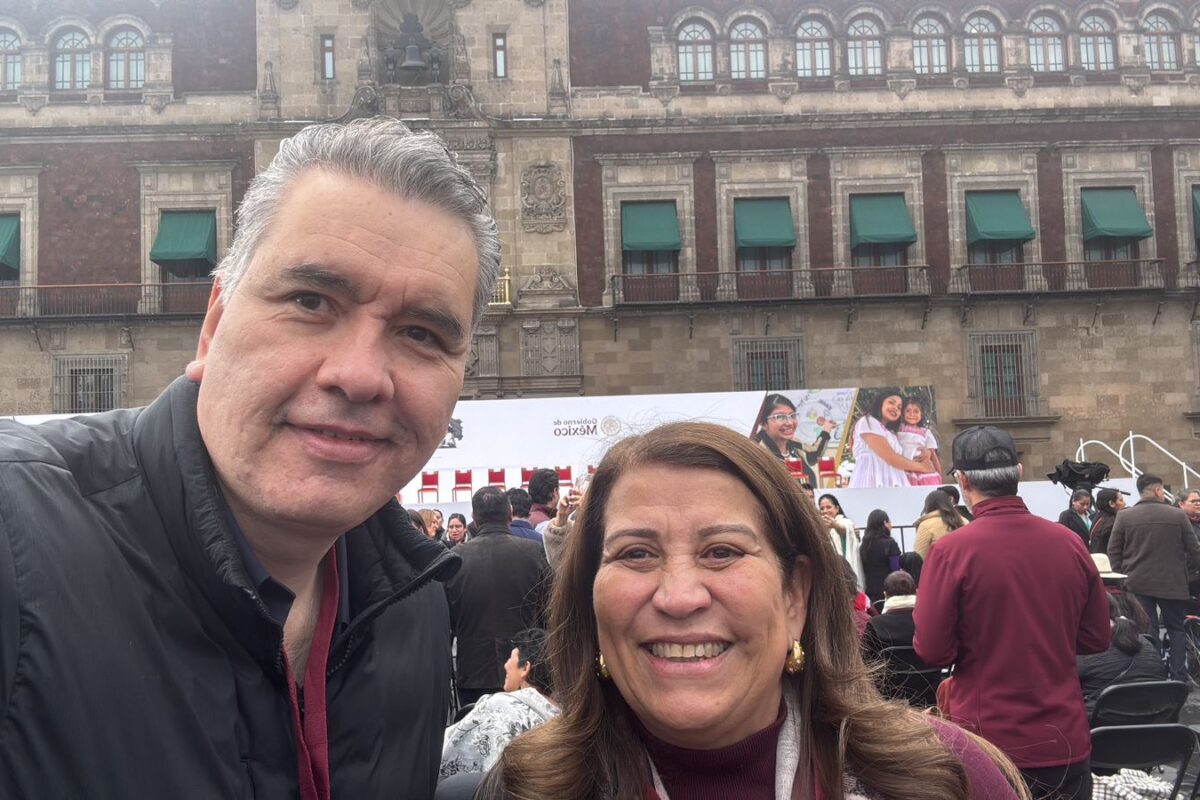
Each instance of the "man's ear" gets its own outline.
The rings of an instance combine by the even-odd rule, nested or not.
[[[203,374],[205,361],[211,346],[212,339],[224,310],[223,302],[220,296],[221,287],[219,278],[214,280],[199,338],[195,359],[185,367],[185,375],[191,380],[197,383],[201,382]]]

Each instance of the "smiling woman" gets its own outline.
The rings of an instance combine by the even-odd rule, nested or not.
[[[837,558],[811,506],[781,463],[752,441],[722,426],[678,422],[616,444],[598,467],[563,558],[550,607],[551,667],[563,716],[513,741],[483,784],[479,797],[521,800],[545,797],[605,800],[737,797],[767,800],[902,797],[918,800],[1027,797],[1009,762],[979,739],[879,697],[862,661]]]

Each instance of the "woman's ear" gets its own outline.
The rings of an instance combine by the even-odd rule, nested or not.
[[[807,556],[798,556],[788,577],[784,590],[786,605],[785,611],[787,618],[787,630],[796,632],[793,638],[798,638],[805,626],[807,614],[807,605],[811,588],[812,568],[810,560]]]

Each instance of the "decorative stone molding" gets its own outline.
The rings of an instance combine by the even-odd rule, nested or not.
[[[470,351],[467,358],[465,376],[469,378],[488,377],[496,377],[500,376],[499,357],[499,341],[497,326],[484,324],[479,326],[472,340]]]
[[[469,86],[464,84],[454,84],[447,87],[445,93],[445,108],[447,116],[456,119],[484,119],[478,103]]]
[[[521,338],[522,376],[564,376],[580,374],[578,326],[575,318],[561,318],[556,321],[529,319],[522,323]]]
[[[300,0],[275,0],[278,7],[284,10],[290,10],[296,8]]]
[[[566,90],[561,58],[552,61],[552,70],[550,87],[548,91],[549,110],[551,115],[566,117],[569,113],[569,107],[568,94]]]
[[[969,88],[969,79],[964,76],[953,77],[952,83],[954,88],[962,90]]]
[[[786,103],[799,91],[799,86],[797,82],[772,82],[768,84],[768,90],[782,103]]]
[[[149,106],[155,113],[160,113],[171,103],[173,98],[170,93],[154,92],[143,93],[142,99],[144,104]]]
[[[1009,89],[1018,97],[1023,97],[1029,89],[1033,87],[1034,81],[1033,76],[1029,75],[1019,75],[1015,76],[1009,76],[1005,78],[1005,82]]]
[[[836,92],[848,92],[851,87],[850,80],[839,78],[834,80],[833,85]]]
[[[21,94],[18,101],[24,106],[29,113],[35,115],[48,104],[48,95],[42,94]]]
[[[526,5],[535,8],[541,8],[544,4],[545,0],[525,0]]]
[[[652,86],[649,92],[661,102],[663,106],[668,106],[680,93],[680,87],[676,84],[663,84]]]
[[[478,135],[459,134],[461,135],[447,134],[443,137],[447,147],[455,151],[491,151],[493,147],[491,137],[484,132]]]
[[[1086,85],[1086,75],[1081,72],[1073,72],[1068,75],[1069,85],[1073,87],[1078,87]]]
[[[566,226],[566,184],[562,168],[557,164],[545,162],[528,166],[522,174],[520,186],[521,196],[522,220],[525,232],[550,233],[563,230]]]
[[[259,94],[260,111],[264,115],[273,114],[278,117],[280,111],[280,99],[277,87],[273,64],[270,60],[264,63],[263,81]]]
[[[547,265],[537,267],[536,272],[530,276],[520,285],[519,292],[520,307],[524,310],[548,310],[579,307],[575,288],[559,268]]]
[[[916,79],[888,79],[888,87],[899,99],[904,100],[910,93],[916,89]]]
[[[1131,94],[1137,96],[1142,94],[1144,90],[1150,83],[1150,75],[1146,74],[1126,74],[1121,77],[1122,84],[1128,88]]]

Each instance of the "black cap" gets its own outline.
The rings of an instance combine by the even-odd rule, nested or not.
[[[1019,460],[1015,443],[1010,434],[998,428],[990,426],[974,426],[958,434],[953,440],[952,449],[953,462],[948,472],[977,470],[1017,466]],[[1004,451],[1004,455],[998,458],[994,455],[989,461],[984,458],[995,451]]]

